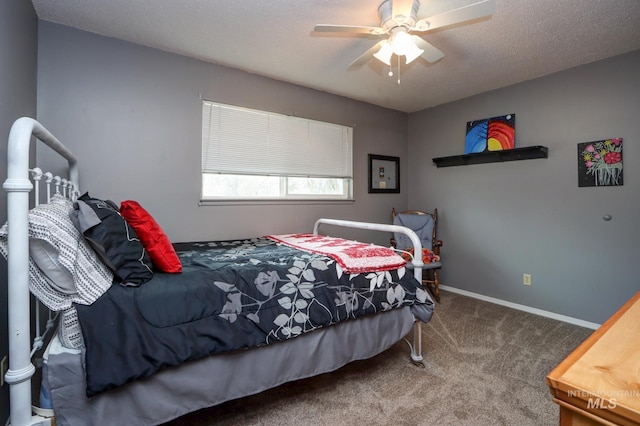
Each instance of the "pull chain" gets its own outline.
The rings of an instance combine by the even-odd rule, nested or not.
[[[400,79],[400,57],[396,55],[398,59],[397,62],[397,73],[398,79],[397,78],[397,83],[399,86],[401,82]],[[388,76],[391,77],[394,75],[392,69],[392,65],[390,65],[389,68]]]

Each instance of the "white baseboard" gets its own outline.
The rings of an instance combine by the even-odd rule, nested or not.
[[[600,324],[594,323],[563,315],[523,305],[495,298],[445,285],[439,285],[440,289],[485,301],[534,314],[550,318],[594,330],[600,327]]]

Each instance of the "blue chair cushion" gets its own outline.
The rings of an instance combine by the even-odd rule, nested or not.
[[[424,215],[400,213],[396,215],[393,224],[407,227],[415,232],[421,241],[424,248],[431,250],[433,246],[432,239],[434,223],[433,217],[430,215]],[[396,241],[397,248],[402,249],[413,247],[410,238],[404,234],[394,233],[394,237]]]

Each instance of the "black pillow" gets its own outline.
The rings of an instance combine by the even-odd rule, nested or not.
[[[84,193],[74,204],[74,209],[70,214],[75,226],[84,236],[101,259],[112,271],[116,280],[125,285],[137,286],[151,279],[153,274],[151,260],[135,232],[121,216],[116,205],[112,202],[90,197],[88,193]]]

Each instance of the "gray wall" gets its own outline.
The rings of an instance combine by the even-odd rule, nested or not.
[[[311,231],[316,218],[323,217],[389,222],[391,207],[406,207],[408,194],[367,194],[367,153],[400,156],[402,185],[406,183],[407,114],[235,70],[41,21],[39,30],[38,85],[38,119],[54,134],[74,151],[79,158],[82,188],[101,198],[110,198],[117,202],[130,198],[139,201],[158,221],[173,241],[250,237],[272,233]],[[240,206],[198,206],[200,190],[201,126],[201,96],[214,101],[354,126],[354,187],[355,203]],[[388,235],[380,235],[376,242],[388,243]]]
[[[7,149],[7,140],[11,126],[16,119],[22,116],[36,117],[36,70],[37,48],[37,20],[31,2],[18,0],[2,0],[0,4],[0,164],[0,183],[6,179]],[[0,358],[8,354],[7,295],[7,280],[6,261],[0,256],[0,331]],[[8,385],[0,388],[0,424],[5,424],[9,410],[9,396]],[[0,190],[0,224],[4,224],[7,218],[6,205],[6,193]]]
[[[461,289],[601,324],[640,288],[638,273],[640,230],[638,224],[640,172],[640,50],[631,53],[411,114],[409,118],[409,208],[438,208],[440,215],[439,236],[444,240],[443,255],[445,264],[442,274],[444,284]],[[443,168],[435,168],[431,158],[463,154],[466,121],[516,113],[516,147],[543,145],[549,147],[549,158],[523,161]],[[624,186],[579,188],[577,178],[577,143],[623,137]],[[532,274],[532,287],[523,286],[523,273]],[[602,220],[607,213],[613,217],[609,222]]]

